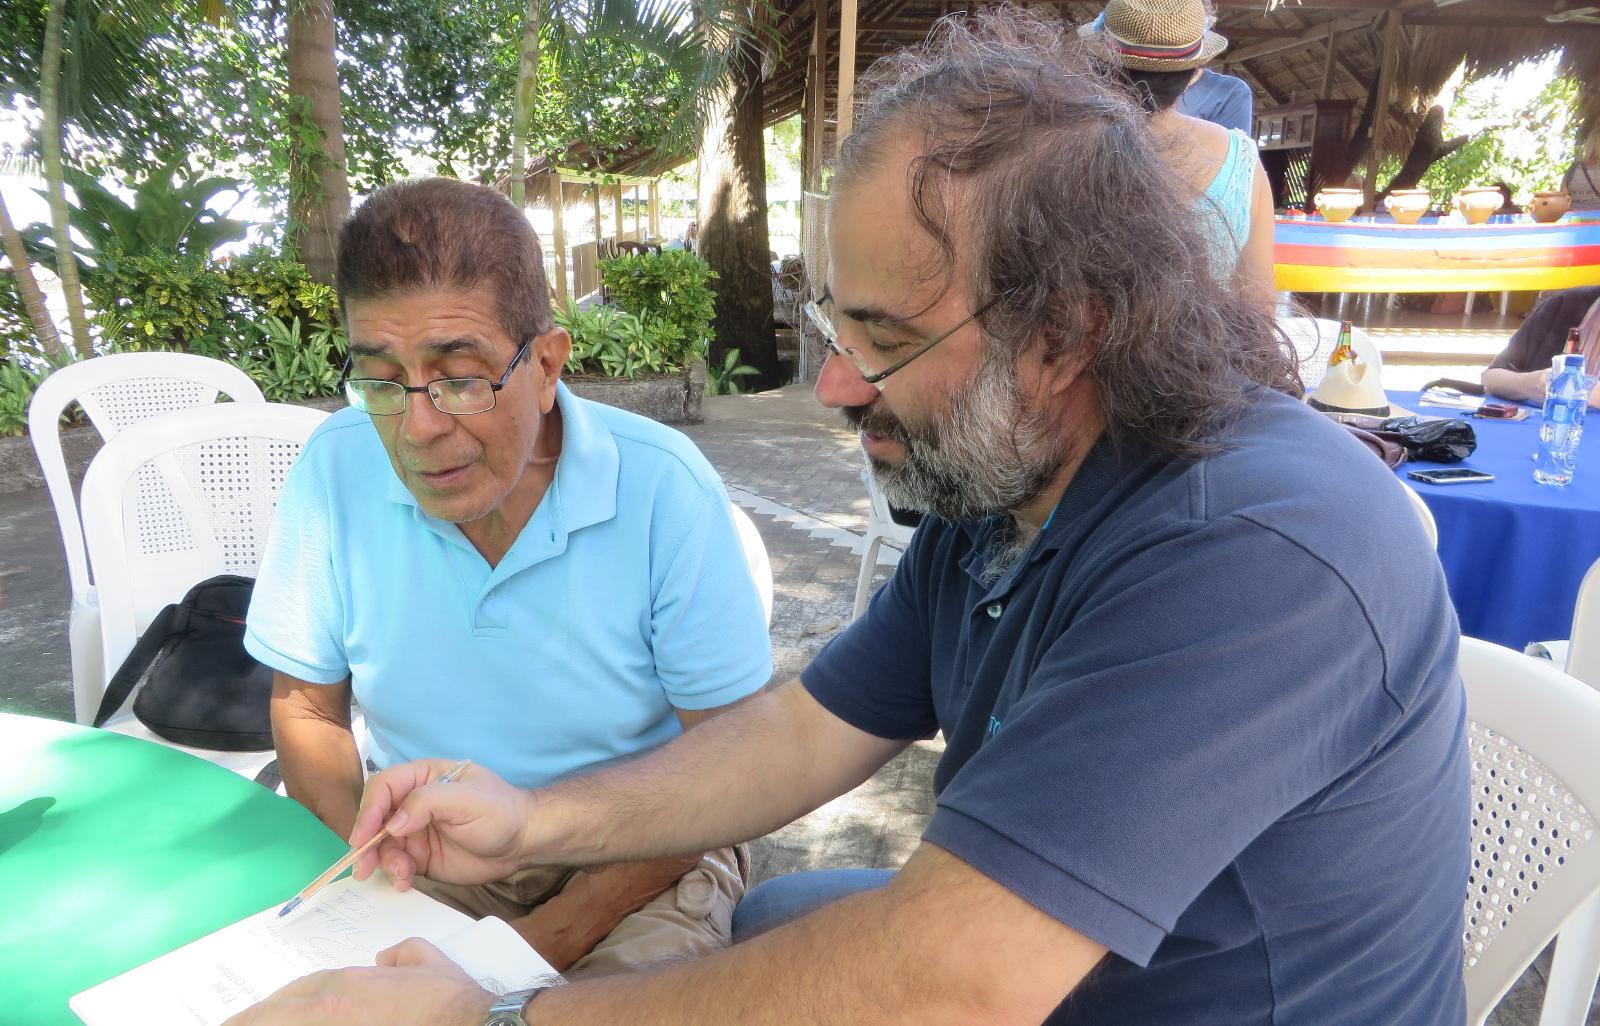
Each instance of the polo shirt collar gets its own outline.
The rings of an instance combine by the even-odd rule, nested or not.
[[[552,484],[539,505],[556,502],[552,520],[563,527],[566,533],[609,520],[616,515],[620,460],[616,442],[608,427],[591,406],[571,393],[564,382],[557,381],[556,402],[562,418],[562,447]],[[416,499],[390,467],[385,495],[390,501],[413,508],[419,516],[425,516],[418,507]],[[537,508],[529,524],[539,516]]]

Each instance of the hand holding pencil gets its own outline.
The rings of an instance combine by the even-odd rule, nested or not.
[[[503,879],[533,863],[538,853],[525,851],[523,845],[530,819],[531,796],[479,766],[469,766],[447,786],[437,786],[454,766],[442,760],[423,760],[389,768],[368,780],[350,840],[355,849],[354,876],[365,880],[380,865],[399,889],[409,888],[412,876],[422,874],[443,882],[471,884]]]
[[[310,883],[280,909],[277,917],[282,918],[337,878],[347,869],[389,836],[389,827],[385,826],[367,841],[354,847]],[[449,783],[459,778],[471,765],[471,759],[458,762],[438,778],[438,783]]]

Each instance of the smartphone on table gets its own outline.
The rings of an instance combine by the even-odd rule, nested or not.
[[[1406,474],[1409,478],[1426,483],[1436,485],[1463,484],[1495,481],[1494,474],[1469,468],[1411,470]]]

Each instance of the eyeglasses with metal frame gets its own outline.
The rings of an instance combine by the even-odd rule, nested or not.
[[[498,381],[479,376],[435,379],[421,386],[408,386],[398,381],[368,378],[349,378],[354,358],[348,358],[340,379],[340,385],[350,405],[373,416],[395,416],[405,413],[410,393],[426,393],[439,412],[455,416],[466,416],[488,412],[495,408],[498,392],[505,387],[511,373],[525,358],[533,340],[529,339],[519,348]]]
[[[840,345],[837,329],[829,310],[833,303],[831,291],[825,290],[822,296],[805,304],[803,310],[813,326],[822,336],[824,346],[832,354],[842,356],[858,370],[864,381],[882,391],[885,380],[980,317],[1005,298],[1006,293],[995,296],[953,327],[898,361],[881,370],[876,370],[859,348]]]

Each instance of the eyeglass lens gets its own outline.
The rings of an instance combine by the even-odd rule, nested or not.
[[[464,415],[486,412],[495,406],[495,392],[491,381],[479,377],[436,380],[427,384],[428,395],[437,409],[447,414]],[[404,412],[409,394],[398,382],[369,379],[351,379],[346,382],[347,397],[352,406],[374,415],[398,415]]]

